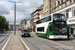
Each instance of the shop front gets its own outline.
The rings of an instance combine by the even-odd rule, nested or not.
[[[69,35],[74,36],[75,38],[75,17],[71,17],[73,18],[69,18],[67,21],[67,25],[69,26]]]

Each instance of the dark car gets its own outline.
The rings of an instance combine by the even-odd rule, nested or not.
[[[22,32],[22,37],[27,36],[31,37],[30,36],[30,34],[29,30],[24,30],[20,31]]]

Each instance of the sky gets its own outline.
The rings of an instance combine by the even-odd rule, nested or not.
[[[43,0],[0,0],[0,15],[5,16],[5,17],[7,20],[8,22],[9,20],[9,24],[14,24],[14,3],[13,2],[18,2],[16,4],[16,24],[18,24],[22,21],[21,20],[28,18],[28,19],[31,18],[30,14],[38,7],[42,5],[43,4]],[[12,2],[8,2],[10,1],[14,1]]]

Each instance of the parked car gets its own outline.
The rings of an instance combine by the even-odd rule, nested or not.
[[[29,30],[23,30],[21,31],[22,33],[22,37],[29,36],[30,38],[30,34]]]

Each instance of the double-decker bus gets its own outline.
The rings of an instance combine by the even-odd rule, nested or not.
[[[45,17],[41,19],[36,22],[36,35],[38,36],[45,37],[51,39],[59,39],[57,38],[63,39],[67,39],[67,26],[66,19],[64,14],[56,13],[54,14],[52,14]]]

